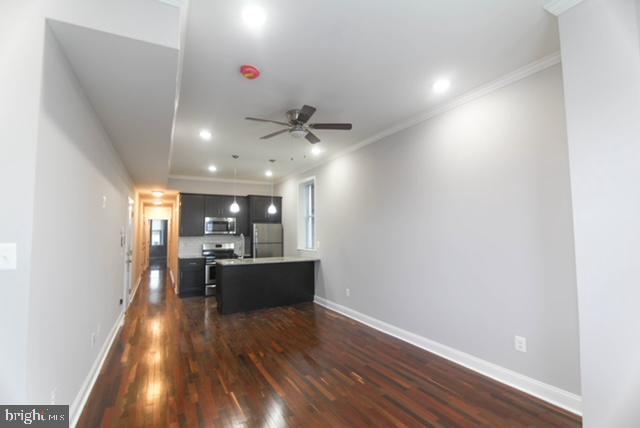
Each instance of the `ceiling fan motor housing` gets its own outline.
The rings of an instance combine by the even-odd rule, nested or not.
[[[300,110],[298,109],[295,109],[287,111],[287,115],[289,122],[293,124],[298,122],[299,121],[298,119],[300,112]]]

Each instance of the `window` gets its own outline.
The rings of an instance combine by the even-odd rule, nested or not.
[[[165,241],[163,222],[163,220],[151,220],[151,246],[163,246]]]
[[[299,211],[301,220],[299,223],[299,249],[306,250],[316,250],[316,220],[315,211],[316,207],[315,194],[315,179],[311,178],[302,182],[299,188]]]

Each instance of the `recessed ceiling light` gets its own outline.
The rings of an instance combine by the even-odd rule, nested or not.
[[[267,177],[271,177],[273,174],[274,173],[270,170],[267,170],[265,173],[265,174]]]
[[[155,197],[159,198],[163,196],[165,194],[161,191],[154,191],[153,190],[152,195]]]
[[[311,153],[315,156],[316,156],[320,155],[323,151],[320,147],[316,146],[313,146],[311,150]]]
[[[154,202],[154,206],[155,205],[157,206],[162,205],[162,201],[158,200],[155,200]]]
[[[214,165],[209,165],[208,170],[211,172],[215,172],[217,171],[217,167]]]
[[[207,141],[212,139],[212,132],[207,129],[201,129],[199,133],[200,138]]]
[[[433,91],[438,94],[446,92],[450,87],[451,83],[449,79],[443,78],[444,79],[439,79],[434,83],[433,87]]]
[[[251,29],[258,29],[262,27],[266,21],[266,13],[263,7],[259,5],[255,4],[248,4],[243,8],[242,13],[242,18],[245,24]]]

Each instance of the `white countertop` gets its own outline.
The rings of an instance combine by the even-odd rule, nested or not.
[[[244,265],[267,264],[287,263],[306,262],[310,262],[319,261],[320,259],[316,257],[303,257],[293,256],[291,257],[274,257],[256,258],[234,259],[225,259],[217,260],[217,264],[225,266]]]

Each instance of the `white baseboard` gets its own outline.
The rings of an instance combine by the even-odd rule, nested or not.
[[[75,399],[70,407],[70,415],[71,427],[75,427],[93,388],[104,363],[115,340],[120,329],[124,323],[124,312],[121,312],[118,318],[114,324],[95,361],[83,384]]]
[[[316,295],[314,301],[318,304],[394,337],[435,354],[453,362],[545,401],[562,408],[574,414],[581,415],[581,406],[582,400],[580,396],[534,379],[434,341],[402,329]]]
[[[144,273],[143,272],[138,278],[134,289],[130,297],[129,302],[129,306],[133,302],[139,287],[142,281]]]

